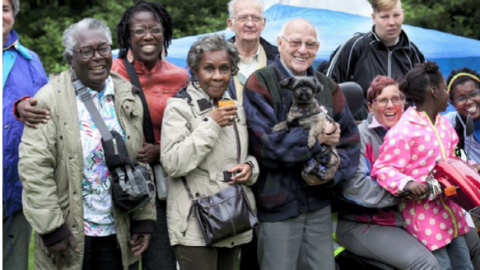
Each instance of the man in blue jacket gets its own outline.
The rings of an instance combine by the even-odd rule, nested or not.
[[[245,109],[249,134],[249,151],[257,158],[260,168],[260,175],[257,182],[252,189],[255,195],[260,223],[257,228],[259,264],[262,270],[318,269],[335,270],[333,245],[330,201],[333,186],[344,180],[352,177],[358,165],[359,155],[358,145],[360,141],[357,127],[339,87],[327,77],[311,67],[320,45],[315,27],[309,22],[303,19],[295,19],[285,24],[276,40],[280,53],[272,64],[256,71],[248,78],[243,95],[243,105]],[[272,128],[280,122],[285,121],[292,102],[291,90],[281,88],[279,82],[292,76],[303,76],[316,77],[324,87],[318,99],[338,125],[327,126],[324,134],[319,135],[313,147],[308,147],[307,141],[309,130],[297,126],[285,131],[272,132]],[[340,165],[331,182],[320,186],[308,186],[301,176],[301,172],[309,160],[320,153],[323,144],[336,145],[340,158]]]
[[[3,269],[10,270],[19,270],[28,269],[28,251],[31,229],[22,211],[22,186],[18,174],[18,149],[23,130],[23,123],[15,119],[13,108],[15,101],[25,96],[33,96],[41,87],[47,83],[47,78],[42,64],[37,55],[20,44],[18,35],[13,29],[14,19],[19,10],[19,0],[3,0],[3,19],[2,23],[3,33],[3,130]]]

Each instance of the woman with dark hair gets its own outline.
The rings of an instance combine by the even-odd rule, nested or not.
[[[192,77],[192,83],[180,90],[173,98],[169,99],[166,109],[162,129],[161,159],[168,176],[168,207],[167,211],[170,240],[181,270],[233,270],[242,244],[250,242],[252,238],[252,229],[207,246],[200,226],[194,215],[189,215],[192,204],[189,194],[197,199],[212,195],[234,184],[240,184],[246,194],[251,205],[255,209],[253,193],[248,186],[253,185],[258,177],[259,167],[256,159],[248,154],[248,136],[244,109],[238,102],[231,100],[227,90],[232,76],[238,71],[239,56],[236,47],[219,35],[211,35],[202,37],[192,45],[187,56],[187,61]],[[220,106],[220,100],[229,100],[233,105]],[[232,125],[235,120],[237,129]]]
[[[447,89],[449,93],[449,99],[451,103],[455,108],[457,112],[451,112],[446,115],[454,127],[459,137],[458,149],[462,149],[469,153],[469,159],[474,161],[480,164],[480,75],[475,71],[465,67],[465,68],[455,70],[450,73],[447,82]],[[467,115],[471,115],[475,127],[472,140],[467,140],[465,132],[465,123]]]
[[[445,81],[439,70],[438,65],[433,62],[428,62],[423,64],[419,64],[405,76],[400,85],[400,90],[409,98],[415,102],[416,107],[410,107],[402,116],[399,122],[387,132],[384,142],[380,148],[379,157],[375,162],[372,171],[372,177],[377,179],[378,184],[395,196],[399,196],[406,191],[412,192],[413,198],[400,202],[398,206],[406,227],[406,231],[427,247],[437,259],[442,269],[473,269],[464,235],[469,231],[462,209],[452,200],[441,193],[424,196],[427,191],[426,184],[429,174],[434,167],[437,161],[454,156],[454,150],[458,141],[458,137],[447,118],[439,114],[447,108],[448,95]]]
[[[185,86],[188,79],[188,75],[186,70],[172,64],[164,59],[172,39],[174,25],[171,17],[167,10],[159,3],[139,1],[126,10],[117,26],[117,39],[120,48],[119,57],[113,61],[112,70],[129,80],[143,91],[151,120],[154,136],[153,141],[145,141],[143,146],[138,155],[138,160],[153,165],[160,161],[160,138],[163,115],[168,98],[172,97],[181,87]],[[144,252],[142,262],[143,269],[176,270],[176,262],[174,254],[169,242],[166,220],[166,201],[157,199],[156,203],[157,209],[157,220],[155,224],[154,232],[148,249]],[[135,71],[133,74],[128,72],[128,66],[133,67]],[[136,85],[135,81],[139,81],[140,85]]]

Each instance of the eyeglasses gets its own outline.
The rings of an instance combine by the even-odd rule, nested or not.
[[[160,27],[153,27],[149,29],[143,28],[136,28],[132,30],[131,30],[134,34],[134,35],[139,37],[144,36],[145,36],[147,32],[151,33],[153,35],[162,35],[164,29]]]
[[[256,23],[260,23],[263,19],[263,17],[262,16],[254,15],[239,15],[241,16],[233,17],[231,18],[234,19],[242,23],[249,21]]]
[[[480,93],[480,90],[473,90],[466,96],[464,95],[459,97],[453,102],[457,104],[458,105],[462,105],[466,103],[468,98],[469,99],[473,101],[474,101],[475,97],[476,99]]]
[[[83,49],[77,50],[72,50],[75,52],[79,52],[83,59],[88,60],[94,57],[95,51],[98,51],[101,56],[106,57],[110,56],[112,51],[112,46],[110,45],[102,45],[95,49],[91,47],[81,48]]]
[[[405,99],[402,97],[394,97],[390,99],[385,98],[379,99],[375,99],[372,101],[378,104],[378,105],[382,107],[387,106],[388,102],[391,101],[393,105],[396,105],[403,104],[403,103]]]
[[[303,42],[300,40],[294,40],[290,41],[286,39],[286,38],[282,36],[281,38],[288,42],[290,47],[294,49],[296,49],[301,47]],[[316,41],[308,41],[304,42],[305,46],[308,50],[315,50],[317,47],[319,43]]]

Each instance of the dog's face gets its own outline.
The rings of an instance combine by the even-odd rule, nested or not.
[[[293,102],[297,104],[303,104],[312,103],[315,94],[322,91],[324,86],[320,83],[319,83],[317,79],[313,77],[290,77],[280,82],[280,86],[285,89],[292,91]]]

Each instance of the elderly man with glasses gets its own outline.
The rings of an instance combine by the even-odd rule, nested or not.
[[[245,87],[243,104],[246,112],[248,129],[250,133],[250,151],[257,158],[260,168],[260,175],[256,184],[252,189],[255,193],[260,223],[257,228],[259,261],[261,269],[269,270],[313,269],[335,270],[333,248],[330,199],[332,192],[332,187],[345,179],[352,177],[358,164],[359,156],[358,146],[359,140],[358,130],[341,91],[335,83],[311,67],[320,45],[315,27],[305,19],[294,19],[285,24],[276,40],[280,53],[270,66],[255,71],[249,78]],[[293,76],[302,76],[315,77],[324,86],[322,92],[315,97],[337,124],[328,123],[324,133],[319,135],[313,147],[309,149],[307,142],[309,130],[298,127],[292,127],[287,131],[271,132],[274,126],[285,119],[292,103],[292,92],[280,87],[280,81]],[[340,165],[333,179],[326,184],[317,186],[308,186],[301,176],[301,172],[310,159],[320,154],[323,145],[336,145],[340,158]]]
[[[232,0],[228,3],[229,17],[227,21],[229,29],[235,32],[235,36],[228,40],[234,43],[238,50],[240,55],[239,72],[233,78],[230,84],[229,90],[229,94],[241,104],[243,100],[243,91],[245,83],[250,75],[255,71],[266,66],[272,62],[278,54],[278,49],[259,36],[265,28],[267,20],[263,17],[264,7],[262,0]]]

